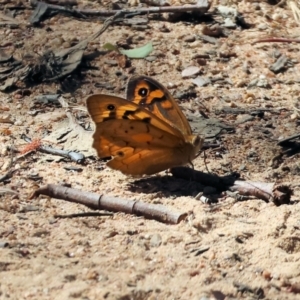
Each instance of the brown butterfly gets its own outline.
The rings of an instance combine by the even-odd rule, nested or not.
[[[132,76],[128,83],[126,99],[114,96],[102,94],[96,94],[92,95],[87,98],[87,108],[90,115],[95,124],[95,131],[93,137],[93,146],[97,151],[99,158],[114,157],[106,164],[113,169],[120,170],[123,174],[134,175],[153,174],[175,166],[183,165],[191,162],[199,151],[203,143],[203,139],[196,135],[192,135],[191,128],[186,118],[168,90],[155,80],[145,76]]]

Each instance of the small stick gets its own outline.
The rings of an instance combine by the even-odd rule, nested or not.
[[[266,38],[257,40],[252,43],[252,45],[259,43],[270,42],[289,43],[293,43],[291,42],[300,43],[300,39],[285,38],[281,38],[269,37],[271,38]]]
[[[19,170],[20,169],[14,169],[16,170],[11,170],[9,171],[4,175],[0,177],[0,183],[5,181],[11,178],[15,172]]]
[[[174,177],[181,178],[198,182],[204,185],[208,185],[216,188],[217,190],[222,191],[230,190],[231,191],[238,191],[241,195],[248,196],[254,196],[257,198],[264,200],[268,202],[272,201],[276,205],[287,204],[289,203],[292,192],[289,187],[282,185],[275,186],[275,183],[254,182],[250,181],[235,180],[234,176],[220,177],[213,174],[209,174],[189,168],[185,167],[177,167],[171,169],[171,172]]]
[[[34,150],[37,150],[44,153],[61,156],[67,158],[68,158],[77,163],[83,163],[85,157],[83,154],[73,151],[64,150],[58,149],[53,148],[49,146],[45,146],[41,144]],[[24,134],[22,134],[21,137],[24,140],[29,143],[33,142],[32,141],[31,139]]]
[[[186,213],[173,212],[163,205],[156,204],[152,204],[109,196],[83,191],[77,189],[65,187],[60,185],[49,184],[36,190],[30,197],[30,199],[34,198],[42,194],[55,198],[65,200],[70,202],[79,203],[91,208],[94,209],[106,210],[116,212],[122,212],[130,214],[142,215],[146,218],[155,219],[161,222],[172,224],[177,224],[187,217]]]
[[[102,16],[107,17],[115,15],[116,13],[120,13],[124,16],[134,14],[144,14],[163,13],[174,12],[172,13],[181,12],[186,12],[195,11],[199,12],[204,13],[208,10],[209,6],[204,4],[205,5],[174,6],[156,7],[140,8],[133,9],[111,10],[93,10],[75,9],[46,3],[47,9],[55,10],[63,13],[67,13],[78,17],[91,16]],[[36,6],[41,2],[37,1],[33,4]]]
[[[45,1],[45,2],[53,4],[58,4],[62,6],[73,6],[78,5],[78,4],[77,0],[49,0]]]
[[[59,215],[61,214],[54,215],[54,218],[72,218],[87,217],[92,216],[90,217],[101,216],[112,216],[113,214],[114,213],[105,212],[107,213],[91,212],[88,212],[84,213],[77,213],[65,215]]]

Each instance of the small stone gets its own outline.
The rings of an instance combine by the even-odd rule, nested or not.
[[[14,123],[12,115],[8,114],[6,115],[4,115],[0,116],[0,123],[7,123],[12,124]]]
[[[207,63],[206,59],[201,58],[197,58],[196,61],[200,66],[205,66]]]
[[[193,276],[199,275],[200,271],[196,269],[195,270],[191,270],[188,272],[190,277],[195,277]]]
[[[104,59],[104,63],[112,66],[117,66],[118,64],[119,63],[115,60],[106,59],[105,61]]]
[[[14,125],[19,126],[20,126],[24,123],[20,120],[18,120],[14,122]]]
[[[201,195],[199,199],[202,203],[207,204],[211,203],[211,199],[207,197],[202,195],[202,197]]]
[[[198,76],[197,78],[196,76],[196,78],[192,80],[192,83],[199,87],[201,87],[211,84],[211,83],[210,79],[203,77]]]
[[[299,294],[300,292],[300,283],[298,282],[293,284],[287,289],[290,293],[291,292],[295,294]]]
[[[58,37],[54,38],[51,42],[51,45],[56,48],[60,47],[65,41],[62,37]]]
[[[11,164],[11,162],[12,161],[8,160],[4,162],[1,168],[2,171],[5,171],[9,169]]]
[[[150,240],[150,246],[153,247],[158,247],[160,246],[162,242],[162,238],[160,234],[156,234],[152,235],[152,236]]]
[[[91,280],[97,280],[99,276],[99,273],[97,271],[93,270],[89,270],[86,275],[86,279]]]
[[[185,42],[190,43],[195,41],[196,39],[194,35],[188,35],[184,37],[183,40]]]
[[[156,60],[158,58],[155,56],[149,56],[144,59],[150,62],[152,62]]]
[[[241,87],[247,86],[247,80],[245,79],[240,79],[242,80],[238,80],[235,84],[235,86],[240,88]]]
[[[231,18],[226,18],[224,21],[224,22],[223,26],[227,28],[234,28],[232,29],[236,28],[236,25]]]
[[[76,275],[72,274],[68,274],[64,276],[64,277],[67,282],[71,282],[76,280]]]
[[[266,270],[265,269],[262,273],[262,275],[266,280],[270,281],[272,278],[272,276],[270,272]]]
[[[264,30],[268,29],[268,25],[264,24],[260,24],[256,27],[260,30]]]
[[[159,26],[159,31],[162,32],[166,33],[170,32],[170,30],[164,23],[160,28]]]
[[[186,68],[182,71],[182,74],[181,74],[183,78],[186,78],[195,76],[201,72],[201,69],[198,67],[194,66],[190,66]]]
[[[275,13],[272,15],[272,19],[276,21],[278,21],[282,19],[282,15],[277,13]]]
[[[9,243],[4,241],[0,241],[0,248],[4,248],[9,246]]]

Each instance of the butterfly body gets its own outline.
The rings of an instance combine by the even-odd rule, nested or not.
[[[153,79],[145,76],[134,76],[129,80],[127,91],[127,100],[123,98],[101,94],[90,95],[87,99],[87,109],[96,125],[95,131],[93,137],[94,140],[93,145],[97,152],[98,156],[102,158],[111,156],[114,158],[106,164],[111,168],[119,170],[125,174],[132,175],[154,174],[172,167],[186,164],[191,162],[195,157],[202,145],[203,141],[199,136],[193,135],[189,124],[179,107],[168,91],[163,86]]]

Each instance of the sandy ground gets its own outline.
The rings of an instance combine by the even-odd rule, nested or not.
[[[0,222],[0,299],[230,299],[300,299],[300,255],[299,150],[286,152],[277,144],[278,140],[298,133],[299,119],[298,113],[300,64],[298,43],[252,43],[268,36],[299,38],[299,27],[287,6],[279,7],[263,2],[239,1],[237,8],[251,26],[247,29],[225,29],[226,36],[217,38],[218,44],[207,43],[198,38],[204,27],[224,20],[218,15],[213,16],[215,20],[186,21],[150,20],[146,29],[139,30],[123,24],[112,26],[88,46],[85,66],[64,81],[53,83],[38,83],[28,87],[21,83],[17,89],[0,94],[1,118],[11,121],[0,123],[0,166],[2,176],[8,172],[12,155],[6,148],[13,145],[23,153],[13,153],[15,172],[12,178],[1,183]],[[203,189],[202,185],[173,177],[165,172],[139,180],[131,178],[105,167],[105,163],[96,159],[89,143],[63,143],[53,138],[68,128],[68,119],[62,106],[36,104],[34,98],[39,95],[61,93],[70,106],[85,106],[85,96],[95,92],[124,95],[127,80],[133,73],[151,76],[170,88],[170,92],[177,97],[183,94],[179,103],[195,129],[201,112],[234,130],[222,130],[218,136],[207,137],[206,143],[219,143],[220,147],[206,149],[206,162],[208,170],[222,176],[237,171],[242,179],[289,185],[294,192],[290,204],[278,206],[258,199],[238,201],[229,194],[220,194],[218,203],[205,204],[196,197]],[[67,48],[90,35],[102,26],[99,20],[83,20],[58,14],[42,22],[42,26],[0,27],[1,49],[20,60],[28,54],[40,55],[46,51]],[[133,215],[100,211],[93,215],[85,215],[91,210],[81,205],[43,196],[29,201],[29,196],[35,189],[48,183],[67,184],[74,188],[154,204],[162,204],[175,211],[188,213],[188,217],[177,225],[169,225]],[[126,43],[133,48],[153,41],[154,50],[150,59],[131,59],[131,67],[122,68],[110,61],[114,59],[112,53],[102,53],[104,43]],[[21,134],[54,147],[82,151],[88,157],[82,166],[66,159],[36,151],[24,153],[25,141],[20,138]],[[211,79],[210,83],[201,87],[194,86],[190,78],[183,79],[180,72],[191,64],[201,68],[201,77]],[[291,64],[286,70],[275,74],[269,68],[281,54],[287,56]],[[80,8],[100,9],[108,6],[104,3],[78,1]],[[85,111],[73,111],[74,115],[86,129],[90,120]],[[32,10],[16,10],[16,19],[26,25]],[[195,169],[206,171],[203,153],[194,161]],[[240,108],[245,113],[224,113],[223,108]],[[262,114],[250,114],[257,109],[263,110]],[[261,87],[256,83],[257,79],[264,81]],[[191,91],[193,96],[183,97]]]

